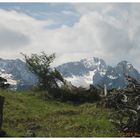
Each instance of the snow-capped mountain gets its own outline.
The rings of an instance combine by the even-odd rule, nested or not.
[[[31,73],[28,69],[25,63],[19,59],[13,60],[8,60],[0,59],[0,76],[8,80],[8,83],[15,88],[19,89],[23,88],[27,88],[33,85],[37,82],[37,80],[36,76]]]
[[[73,62],[66,63],[59,66],[57,68],[62,74],[65,78],[66,80],[70,81],[73,85],[77,86],[81,86],[86,87],[90,85],[91,84],[93,84],[93,77],[97,77],[96,80],[99,80],[100,76],[99,78],[98,73],[102,74],[106,72],[107,67],[105,62],[104,61],[104,60],[96,58],[91,58],[93,59],[82,59],[81,61]]]
[[[66,80],[70,81],[73,85],[78,86],[88,87],[91,84],[98,86],[98,85],[103,86],[105,83],[108,88],[120,88],[125,87],[128,83],[125,77],[125,75],[128,75],[134,78],[138,81],[140,82],[140,75],[139,73],[129,62],[125,61],[121,61],[121,62],[116,65],[118,66],[113,67],[106,65],[105,61],[101,59],[92,57],[94,58],[88,59],[82,59],[81,61],[73,62],[66,63],[59,66],[58,65],[58,69],[62,74],[65,78]]]
[[[138,71],[133,67],[133,65],[126,61],[122,61],[119,63],[114,67],[108,66],[103,59],[101,59],[93,57],[94,58],[87,59],[83,59],[79,61],[75,62],[71,62],[60,65],[57,68],[61,73],[67,81],[71,82],[73,85],[78,86],[89,87],[90,84],[93,84],[97,86],[99,85],[102,86],[106,83],[107,88],[121,88],[126,86],[127,85],[127,81],[124,75],[128,75],[134,78],[138,81],[140,82],[140,75]],[[8,60],[0,59],[0,76],[6,79],[7,79],[8,83],[15,89],[26,89],[30,87],[31,87],[37,83],[37,77],[29,71],[25,63],[19,59],[13,60]]]
[[[4,69],[0,69],[0,77],[1,77],[7,80],[6,84],[7,83],[10,84],[10,89],[12,89],[16,90],[17,88],[18,81],[14,80],[12,74],[10,74],[6,73]]]

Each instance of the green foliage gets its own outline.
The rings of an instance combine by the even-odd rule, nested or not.
[[[77,88],[71,85],[73,87],[71,88],[70,88],[66,81],[65,81],[60,73],[57,69],[51,69],[50,64],[51,66],[51,64],[55,58],[55,54],[53,54],[49,56],[43,52],[39,55],[37,54],[33,54],[30,56],[26,56],[28,55],[23,54],[25,58],[27,65],[28,66],[30,71],[37,75],[39,79],[39,87],[44,90],[45,88],[48,91],[50,98],[57,99],[63,101],[69,101],[78,103],[89,102],[94,102],[100,99],[100,97],[97,90],[91,91],[92,90],[87,90],[83,88]],[[58,82],[59,81],[63,82],[64,87],[60,88],[59,89]]]
[[[54,89],[49,93],[52,98],[55,99],[62,100],[60,101],[67,102],[77,103],[80,104],[78,103],[91,102],[96,102],[100,100],[100,91],[96,89],[96,90],[81,88],[83,87],[74,87],[73,85],[73,88],[69,88],[64,85],[65,86],[63,86],[59,89]]]
[[[27,132],[32,129],[34,131],[35,135],[35,136],[42,137],[112,137],[119,136],[117,131],[115,127],[110,123],[108,117],[109,119],[110,114],[109,110],[102,108],[96,108],[96,105],[93,103],[87,103],[80,105],[75,105],[70,103],[66,103],[57,101],[49,100],[43,100],[39,98],[39,94],[43,94],[43,92],[37,93],[31,92],[27,92],[27,91],[23,93],[20,92],[4,91],[0,93],[0,95],[1,95],[5,97],[4,116],[3,126],[3,130],[6,131],[7,135],[13,137],[18,137],[27,136]]]
[[[63,82],[63,78],[62,75],[54,68],[53,70],[50,66],[52,62],[53,62],[55,58],[55,54],[52,54],[48,56],[46,53],[42,52],[40,55],[36,54],[32,54],[31,56],[28,56],[24,54],[23,55],[25,58],[26,63],[30,71],[32,72],[38,77],[39,81],[39,86],[41,89],[45,89],[49,90],[54,88],[58,88],[57,80],[59,80]]]

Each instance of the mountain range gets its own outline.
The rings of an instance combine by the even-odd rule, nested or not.
[[[79,61],[75,62],[71,62],[63,64],[59,66],[58,65],[58,69],[62,74],[65,78],[66,80],[71,81],[72,84],[78,86],[87,87],[91,84],[95,85],[96,86],[102,86],[102,88],[105,84],[109,89],[116,88],[121,88],[125,87],[128,83],[126,79],[125,75],[128,75],[132,77],[138,81],[139,83],[140,81],[140,74],[133,66],[133,65],[126,61],[122,61],[120,62],[114,67],[107,65],[103,59],[101,59],[93,57],[94,58],[87,59],[83,59]]]
[[[7,81],[11,86],[12,89],[27,89],[31,87],[37,83],[37,77],[29,71],[27,67],[25,62],[21,61],[20,59],[10,60],[0,59],[0,76],[6,79],[7,79]]]
[[[107,65],[103,59],[101,59],[93,57],[94,58],[85,59],[79,60],[81,61],[71,62],[65,63],[56,67],[67,81],[71,82],[74,85],[78,87],[80,86],[85,87],[89,87],[90,83],[96,86],[102,86],[106,85],[108,89],[117,88],[121,88],[125,87],[128,83],[124,75],[128,75],[140,82],[140,74],[133,66],[133,65],[126,61],[122,61],[120,62],[114,67]],[[33,86],[33,85],[37,84],[37,77],[29,71],[25,63],[19,59],[11,60],[0,59],[0,76],[7,79],[8,83],[10,84],[12,89],[27,89]]]

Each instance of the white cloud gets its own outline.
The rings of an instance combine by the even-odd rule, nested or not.
[[[65,15],[69,15],[67,16],[72,15],[76,15],[75,12],[68,10],[70,11],[66,10],[63,10],[61,13]]]
[[[0,10],[0,47],[1,51],[0,52],[0,56],[6,58],[13,58],[20,57],[20,52],[24,51],[25,50],[28,52],[32,52],[33,47],[34,43],[38,42],[40,35],[38,35],[43,33],[44,31],[43,27],[48,26],[54,22],[49,20],[44,21],[40,21],[33,18],[23,13],[19,13],[15,11]],[[36,50],[36,48],[33,49]],[[43,45],[43,42],[42,43]],[[7,51],[8,50],[10,51]]]
[[[30,43],[30,39],[22,33],[17,32],[4,27],[1,25],[0,26],[0,48],[1,50],[10,49],[12,50],[17,49],[22,46],[25,46]]]
[[[59,64],[64,62],[78,60],[85,57],[91,57],[93,56],[105,59],[107,63],[115,64],[124,59],[128,60],[138,68],[140,69],[140,63],[139,61],[140,57],[139,53],[140,47],[140,32],[140,4],[96,4],[94,3],[90,4],[76,4],[74,5],[77,10],[81,15],[80,20],[71,27],[65,26],[63,24],[61,28],[53,29],[49,29],[43,28],[50,25],[54,22],[52,21],[41,21],[33,18],[22,13],[18,13],[14,11],[8,11],[0,10],[0,25],[3,25],[4,28],[11,30],[17,33],[25,35],[26,37],[30,39],[30,43],[26,43],[24,47],[23,46],[19,46],[17,51],[13,50],[14,51],[10,50],[9,54],[3,50],[0,54],[3,57],[20,57],[20,51],[28,54],[33,53],[44,51],[48,53],[56,52],[57,58],[55,63]]]

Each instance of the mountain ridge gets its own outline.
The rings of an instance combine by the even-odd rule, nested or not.
[[[79,61],[66,63],[59,66],[58,65],[58,69],[66,79],[67,80],[73,82],[71,83],[77,86],[87,86],[89,85],[85,85],[86,83],[84,79],[88,79],[88,84],[93,84],[96,86],[104,86],[104,84],[106,84],[108,88],[122,88],[126,86],[128,84],[126,80],[125,75],[128,75],[134,78],[139,82],[140,82],[140,75],[138,71],[134,68],[132,64],[125,60],[124,60],[120,62],[115,66],[114,67],[107,65],[103,59],[95,58],[97,57],[93,57],[89,59],[83,59]],[[79,69],[79,71],[80,71],[80,68],[83,66],[82,73],[80,72],[79,73],[78,76],[75,72],[74,73],[75,69]],[[81,67],[79,68],[75,68],[73,70],[73,64],[76,63],[81,66]],[[81,84],[78,85],[78,83],[83,83],[83,85]],[[92,77],[88,77],[92,75],[90,74],[94,75]],[[77,81],[79,82],[76,83],[76,80]],[[77,65],[74,66],[77,67]]]
[[[0,70],[2,70],[6,73],[5,74],[9,75],[10,74],[12,78],[12,80],[17,81],[17,83],[14,88],[17,89],[19,88],[20,89],[26,86],[27,87],[29,87],[33,85],[37,82],[36,76],[29,71],[26,65],[26,63],[19,59],[0,59]],[[5,77],[3,76],[3,78],[7,78]]]
[[[125,75],[128,75],[140,82],[140,73],[134,68],[132,64],[125,60],[124,60],[120,62],[115,66],[111,66],[106,64],[106,62],[102,59],[94,57],[90,58],[86,58],[82,59],[79,61],[65,63],[60,65],[56,67],[64,77],[67,81],[71,82],[73,85],[78,86],[87,87],[91,84],[92,84],[96,86],[104,86],[104,84],[106,84],[108,89],[109,88],[122,88],[126,86],[128,82],[125,78]],[[31,87],[37,83],[37,77],[29,71],[26,65],[26,63],[19,59],[4,59],[0,58],[0,70],[4,71],[0,73],[0,77],[3,73],[8,76],[9,74],[9,79],[7,80],[12,81],[13,79],[14,85],[15,86],[17,86],[16,89],[23,89]]]

